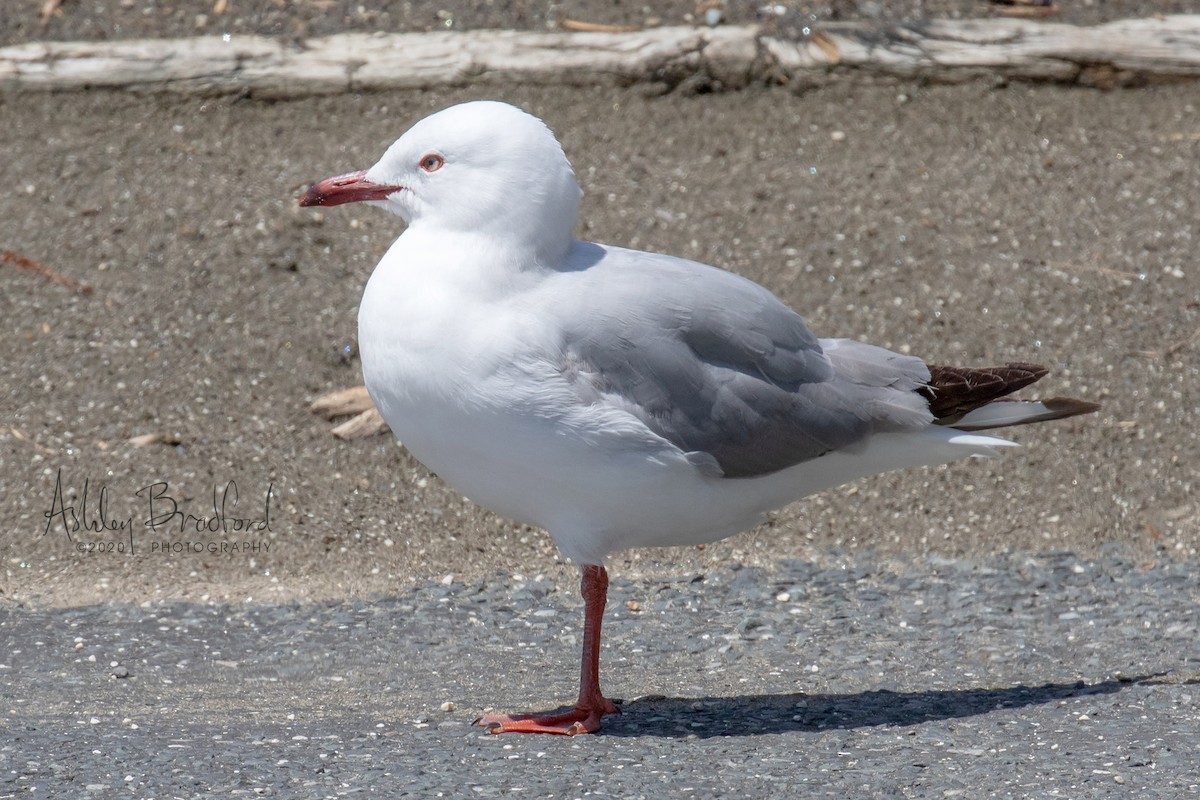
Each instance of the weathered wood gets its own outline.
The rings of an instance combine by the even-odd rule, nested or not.
[[[1106,70],[1116,81],[1155,78],[1195,78],[1200,76],[1200,15],[1178,15],[1156,18],[1122,20],[1091,27],[1083,27],[1022,19],[938,20],[919,27],[895,28],[875,38],[851,27],[823,28],[821,37],[833,45],[817,41],[791,42],[763,37],[762,42],[772,61],[788,76],[823,67],[860,68],[901,77],[955,82],[985,75],[1013,78],[1065,82],[1089,81]]]
[[[484,31],[381,35],[349,33],[294,43],[247,36],[105,42],[39,42],[0,48],[0,90],[57,90],[96,87],[191,93],[251,93],[288,96],[375,89],[417,88],[474,83],[621,84],[656,82],[671,86],[694,78],[733,88],[752,82],[812,82],[849,71],[940,81],[959,81],[985,76],[1066,82],[1124,82],[1149,79],[1193,79],[1200,75],[1200,14],[1121,20],[1089,28],[1024,19],[942,20],[883,29],[857,24],[828,24],[800,42],[778,38],[757,27],[668,27],[621,33]]]
[[[757,50],[753,30],[746,28],[701,29],[676,27],[629,33],[538,33],[507,31],[378,35],[350,33],[308,40],[301,45],[256,37],[208,38],[106,42],[32,43],[0,49],[0,87],[11,89],[66,89],[96,87],[205,93],[244,92],[296,95],[390,88],[419,88],[477,82],[586,84],[639,82],[668,67],[693,73],[700,69],[699,53],[714,44],[714,57],[733,60],[748,69]]]

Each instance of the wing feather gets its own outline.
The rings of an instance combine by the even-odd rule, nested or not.
[[[587,249],[561,277],[586,284],[556,296],[580,298],[578,307],[561,309],[565,371],[584,401],[609,403],[625,410],[701,464],[715,463],[726,478],[749,477],[771,473],[836,450],[853,447],[874,432],[927,426],[932,418],[926,401],[914,390],[929,380],[929,370],[921,360],[850,340],[818,340],[800,317],[767,290],[732,273],[674,258],[584,244]],[[611,326],[596,323],[609,317],[623,320],[619,336],[611,336]]]

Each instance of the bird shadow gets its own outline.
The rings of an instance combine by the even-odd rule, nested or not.
[[[909,726],[931,721],[977,716],[998,710],[1034,706],[1082,696],[1114,694],[1136,684],[1151,683],[1158,674],[1130,678],[1112,679],[1097,683],[1047,683],[1042,685],[903,692],[880,690],[842,695],[813,695],[802,693],[689,698],[645,697],[621,704],[622,714],[604,718],[604,735],[623,737],[694,737],[703,738],[820,731],[890,725]]]

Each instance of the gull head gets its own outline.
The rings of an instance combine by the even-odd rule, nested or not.
[[[506,240],[523,238],[539,249],[569,245],[581,194],[570,165],[557,139],[541,120],[513,106],[496,101],[476,101],[453,106],[422,119],[397,140],[372,167],[321,181],[311,186],[299,203],[303,206],[329,206],[352,202],[368,202],[398,214],[413,228],[421,227],[438,234],[480,234]]]

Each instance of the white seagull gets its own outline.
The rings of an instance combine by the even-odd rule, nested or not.
[[[411,453],[464,495],[504,516],[548,530],[564,555],[581,565],[585,616],[580,693],[575,707],[557,713],[483,716],[478,723],[493,731],[573,734],[599,730],[602,716],[618,710],[601,691],[598,674],[600,630],[607,590],[606,555],[629,547],[707,544],[756,525],[767,512],[826,488],[873,474],[995,453],[1012,442],[972,431],[1056,419],[1096,411],[1097,404],[1065,398],[1019,402],[1000,398],[1044,376],[1045,368],[1020,362],[984,369],[931,366],[920,359],[847,339],[818,339],[797,314],[764,288],[735,274],[685,259],[576,240],[573,235],[581,192],[560,143],[542,121],[507,103],[480,101],[453,106],[419,121],[389,148],[373,168],[319,181],[299,201],[306,207],[364,201],[398,214],[408,224],[369,278],[359,312],[359,342],[366,387],[383,418]]]

